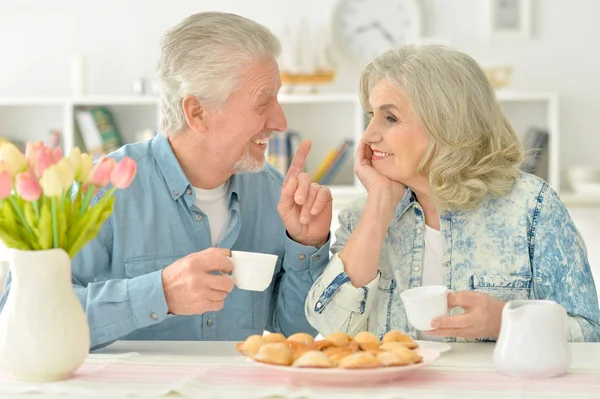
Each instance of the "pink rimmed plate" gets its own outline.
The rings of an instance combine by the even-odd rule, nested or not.
[[[415,364],[406,366],[384,367],[373,369],[361,369],[349,370],[332,368],[328,369],[302,368],[265,364],[248,359],[258,367],[276,374],[280,377],[284,378],[290,383],[297,385],[339,385],[343,386],[354,385],[374,385],[394,381],[402,378],[411,372],[428,366],[434,363],[440,357],[440,352],[430,348],[420,347],[414,350],[423,358],[422,362]]]

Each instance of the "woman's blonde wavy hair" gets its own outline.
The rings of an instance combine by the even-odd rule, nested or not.
[[[422,120],[429,138],[429,148],[416,170],[428,176],[432,197],[439,208],[453,210],[470,210],[486,197],[499,197],[505,195],[512,187],[518,175],[518,170],[524,156],[521,141],[509,123],[498,102],[494,91],[481,68],[474,59],[465,54],[445,46],[435,45],[416,46],[408,45],[384,52],[365,67],[360,80],[360,94],[363,107],[368,112],[372,111],[369,101],[370,93],[377,82],[384,78],[406,96],[418,117]]]

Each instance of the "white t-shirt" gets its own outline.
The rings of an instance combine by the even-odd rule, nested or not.
[[[211,237],[211,245],[215,246],[226,223],[229,211],[228,204],[229,180],[223,184],[211,190],[205,190],[194,187],[195,193],[196,193],[195,204],[198,208],[204,212],[208,218]]]
[[[422,275],[422,285],[444,285],[443,270],[443,237],[440,231],[432,228],[426,225],[424,241],[424,257]],[[443,341],[443,337],[429,335],[424,332],[419,332],[418,337],[419,339],[432,341]]]

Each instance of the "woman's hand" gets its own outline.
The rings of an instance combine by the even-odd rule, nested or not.
[[[430,325],[436,329],[427,332],[427,334],[448,337],[477,338],[488,337],[497,339],[500,332],[502,311],[505,304],[488,294],[470,291],[458,291],[460,292],[448,294],[448,309],[460,306],[466,312],[460,315],[440,317],[433,320]]]
[[[401,183],[391,180],[373,168],[371,159],[373,154],[369,145],[360,139],[356,154],[355,173],[370,194],[387,193],[391,195],[390,199],[395,207],[404,195],[406,190],[405,186]]]

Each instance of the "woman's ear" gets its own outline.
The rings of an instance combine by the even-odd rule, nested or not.
[[[186,121],[189,127],[194,131],[200,133],[204,133],[207,129],[207,125],[206,120],[207,114],[206,110],[202,105],[197,97],[189,95],[182,100],[182,109],[185,116]]]

